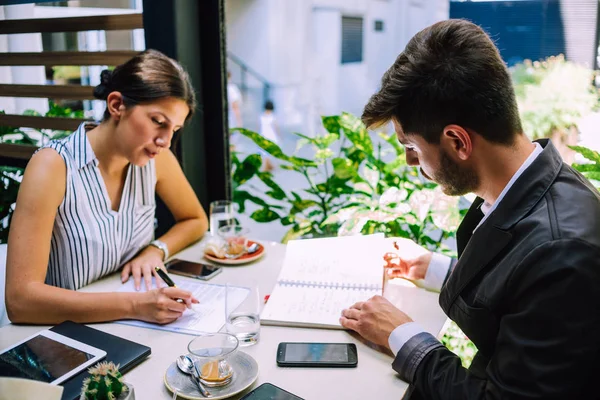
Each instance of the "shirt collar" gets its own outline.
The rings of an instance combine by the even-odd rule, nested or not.
[[[78,149],[73,153],[76,154],[75,161],[77,169],[80,169],[93,162],[97,165],[98,162],[89,140],[86,132],[97,125],[84,122],[78,128],[74,134],[73,141],[73,145]]]
[[[493,204],[487,202],[481,203],[480,209],[484,215],[484,216],[475,229],[476,230],[487,218],[497,207],[506,194],[508,192],[515,182],[542,152],[543,150],[542,146],[538,143],[534,141],[535,147],[533,151],[524,162],[521,166],[515,173],[509,181],[496,200]]]

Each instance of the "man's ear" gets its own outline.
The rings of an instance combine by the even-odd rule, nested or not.
[[[470,133],[462,127],[458,125],[449,125],[444,128],[441,138],[441,142],[440,145],[448,152],[455,155],[459,160],[467,160],[471,156],[473,149],[473,142]]]
[[[126,108],[124,103],[122,93],[115,91],[109,94],[106,100],[107,108],[112,118],[118,121],[121,117]]]

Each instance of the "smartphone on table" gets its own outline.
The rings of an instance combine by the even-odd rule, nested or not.
[[[221,272],[222,268],[206,264],[200,263],[177,259],[173,259],[166,264],[165,266],[168,272],[171,273],[203,280],[209,280]]]
[[[277,352],[277,365],[284,367],[357,367],[357,349],[355,344],[351,343],[308,343],[283,342],[279,344]]]
[[[239,400],[303,400],[303,399],[270,383],[263,383],[255,389],[246,395]]]

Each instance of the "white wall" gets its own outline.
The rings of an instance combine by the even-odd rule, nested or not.
[[[361,114],[364,105],[377,89],[383,74],[392,64],[412,35],[434,22],[449,18],[449,0],[230,0],[226,0],[227,45],[229,50],[274,84],[272,95],[276,105],[276,114],[284,129],[300,131],[312,135],[319,129],[321,115],[333,114],[345,111]],[[341,16],[363,17],[363,62],[341,64]],[[385,26],[383,32],[374,32],[374,20],[382,20]],[[231,66],[234,80],[239,83],[236,67]],[[258,83],[249,79],[247,84],[258,87]]]

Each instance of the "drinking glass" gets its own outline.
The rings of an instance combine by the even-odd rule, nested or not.
[[[226,200],[218,200],[210,203],[209,217],[210,223],[210,232],[212,236],[216,236],[220,227],[227,225],[234,225],[237,221],[234,212],[233,202]]]
[[[248,247],[248,236],[249,230],[239,225],[235,224],[233,225],[226,225],[219,228],[218,231],[219,236],[224,240],[225,248],[225,257],[231,259],[236,259],[246,254]]]
[[[241,287],[226,285],[225,302],[225,309],[226,331],[237,338],[240,346],[249,346],[258,343],[260,332],[260,300],[258,286],[253,280],[249,280],[244,284],[249,287]]]
[[[193,339],[188,345],[188,350],[194,362],[194,366],[202,383],[209,387],[217,387],[224,386],[230,383],[232,379],[234,371],[231,365],[228,361],[235,353],[239,345],[237,338],[230,334],[218,332],[204,334]]]

